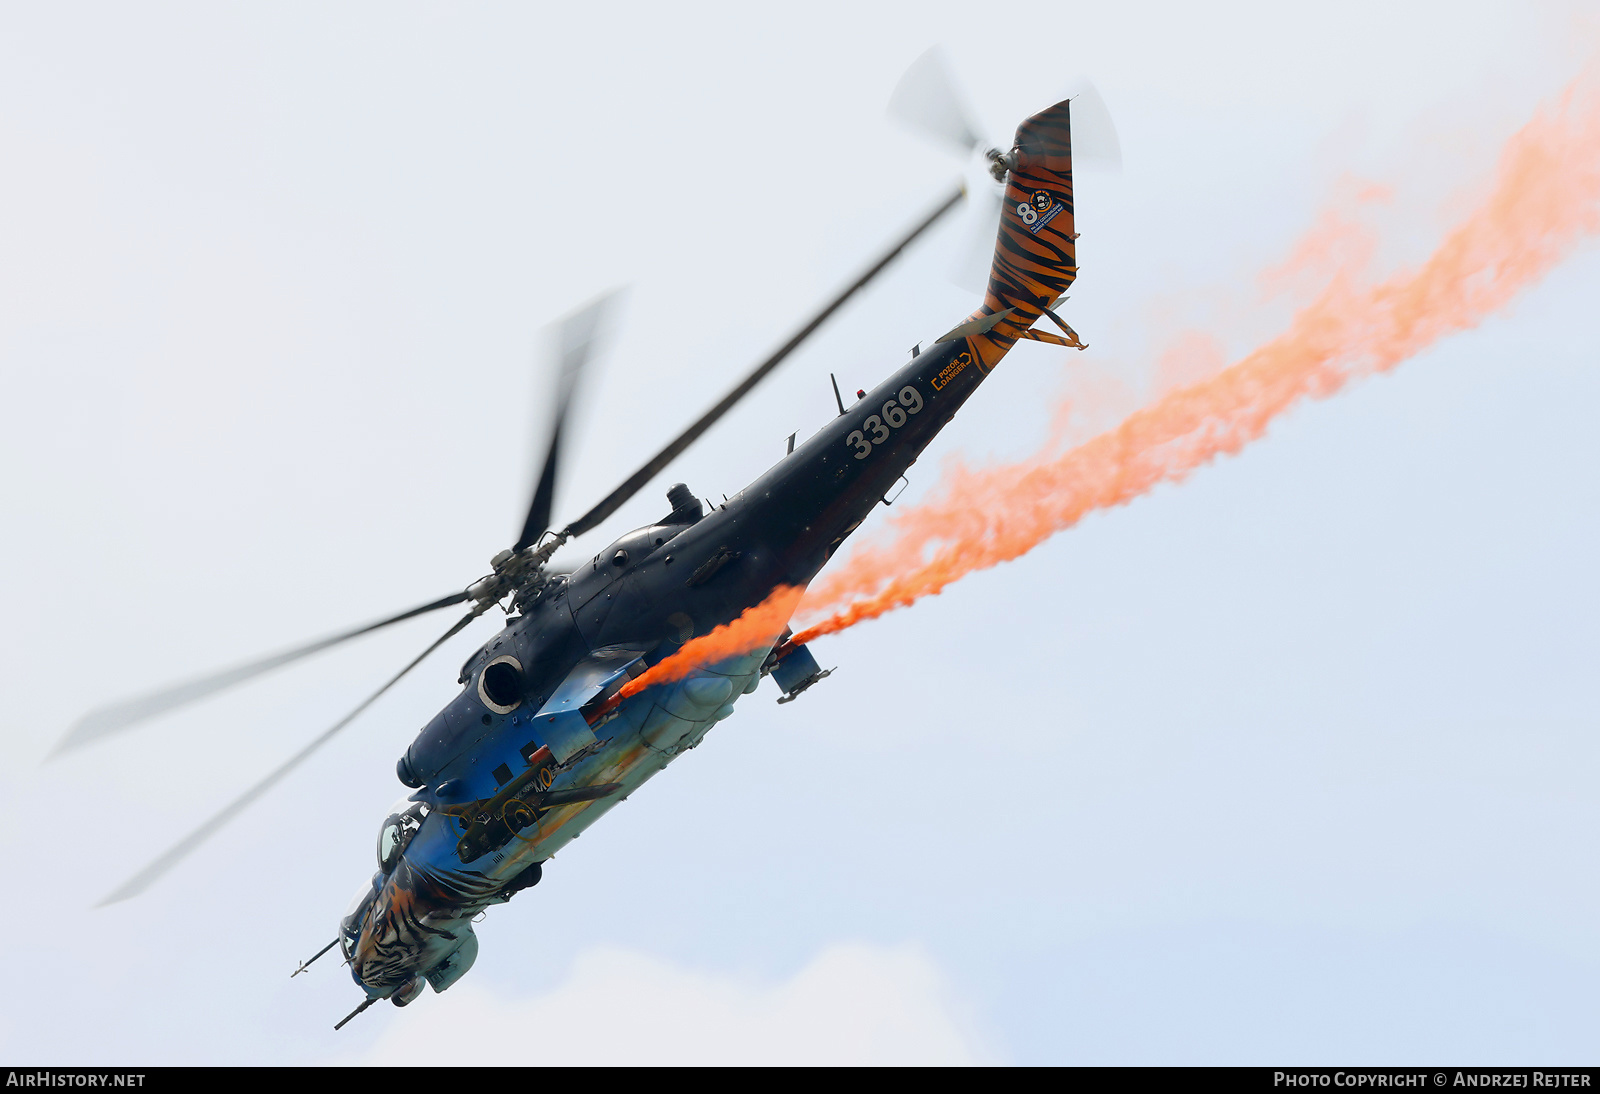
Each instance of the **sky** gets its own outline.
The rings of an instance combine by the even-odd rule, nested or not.
[[[707,406],[970,167],[885,117],[890,90],[916,56],[940,43],[994,141],[1087,77],[1116,119],[1124,168],[1077,179],[1080,276],[1064,313],[1091,349],[1020,346],[912,470],[905,506],[937,484],[943,462],[1016,459],[1061,423],[1084,438],[1160,393],[1195,337],[1234,360],[1287,325],[1293,303],[1261,288],[1324,209],[1371,181],[1392,193],[1375,215],[1386,268],[1418,262],[1485,190],[1503,141],[1589,64],[1600,37],[1593,8],[1561,4],[1039,5],[991,19],[970,5],[853,3],[768,12],[748,5],[32,5],[0,12],[0,685],[0,851],[14,920],[0,1058],[14,1064],[340,1063],[1564,1063],[1593,1061],[1600,1035],[1595,705],[1600,507],[1598,252],[1586,245],[1502,311],[1383,375],[1284,414],[1260,441],[914,606],[815,643],[833,676],[788,706],[765,684],[703,743],[548,864],[542,885],[486,916],[477,966],[453,989],[331,1029],[361,995],[331,960],[290,981],[367,878],[405,744],[455,692],[455,667],[491,630],[486,620],[412,675],[301,770],[139,899],[93,907],[128,875],[330,724],[444,628],[422,619],[47,764],[54,742],[87,708],[441,596],[476,579],[520,527],[540,445],[548,323],[605,290],[627,287],[624,316],[592,385],[556,517],[575,517]],[[730,496],[832,416],[831,370],[846,389],[870,386],[977,304],[948,278],[968,237],[953,223],[902,261],[583,546],[586,552],[661,514],[670,482]]]

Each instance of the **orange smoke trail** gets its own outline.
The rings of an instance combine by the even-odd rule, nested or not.
[[[1278,277],[1312,266],[1333,266],[1331,278],[1316,300],[1296,314],[1287,332],[1208,379],[1170,392],[1110,430],[1061,455],[1051,446],[1030,460],[978,470],[952,465],[934,499],[896,516],[892,541],[853,550],[844,566],[808,591],[783,586],[734,622],[692,642],[623,688],[624,699],[655,683],[681,679],[698,666],[754,650],[778,637],[794,610],[834,613],[792,638],[797,645],[938,593],[962,576],[1018,557],[1093,511],[1120,505],[1261,437],[1273,419],[1307,398],[1327,398],[1355,379],[1390,369],[1449,334],[1472,328],[1542,277],[1586,237],[1600,232],[1600,104],[1592,93],[1580,101],[1576,85],[1506,142],[1491,194],[1449,234],[1421,268],[1364,286],[1359,273],[1374,249],[1358,229],[1330,214],[1309,232]]]
[[[1287,332],[1206,381],[1171,392],[1109,431],[1074,449],[979,471],[952,467],[936,499],[895,518],[893,541],[853,551],[844,567],[813,588],[802,610],[834,613],[794,637],[798,644],[933,595],[967,573],[1016,558],[1093,511],[1126,503],[1162,482],[1179,481],[1195,469],[1262,436],[1272,420],[1304,399],[1328,397],[1354,379],[1388,370],[1447,335],[1475,326],[1549,271],[1585,237],[1600,231],[1600,107],[1592,94],[1580,101],[1574,84],[1551,110],[1540,113],[1505,145],[1492,191],[1420,268],[1365,287],[1348,260],[1315,301],[1296,315]],[[1340,233],[1322,224],[1302,248],[1335,248]]]
[[[698,667],[771,645],[782,633],[803,595],[803,588],[779,585],[763,602],[747,610],[731,623],[714,628],[709,634],[692,639],[677,651],[623,686],[619,697],[626,699],[655,684],[673,682],[684,678]]]

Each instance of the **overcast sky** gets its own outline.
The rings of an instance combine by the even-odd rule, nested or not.
[[[1592,8],[1498,4],[840,5],[13,5],[0,12],[0,683],[0,828],[11,928],[0,1059],[23,1063],[1232,1062],[1592,1062],[1600,1038],[1595,700],[1600,255],[1586,247],[1499,316],[1379,378],[1285,416],[1260,443],[907,610],[816,644],[831,679],[781,709],[771,686],[547,867],[543,884],[481,922],[478,964],[456,988],[331,1029],[361,995],[331,959],[290,983],[368,876],[399,753],[444,701],[486,621],[415,673],[312,762],[140,899],[91,911],[127,875],[333,721],[444,628],[423,620],[47,765],[43,757],[76,716],[99,703],[443,595],[475,579],[521,526],[543,411],[540,328],[601,290],[630,286],[624,320],[594,385],[557,518],[577,515],[702,409],[960,176],[964,165],[885,119],[888,94],[913,58],[942,42],[995,143],[1084,77],[1095,80],[1120,129],[1125,169],[1079,179],[1080,277],[1066,313],[1091,350],[1019,347],[912,472],[908,504],[936,480],[941,459],[1011,457],[1037,446],[1064,397],[1087,430],[1150,397],[1169,340],[1198,329],[1237,357],[1286,322],[1256,283],[1356,176],[1393,186],[1381,261],[1415,262],[1483,189],[1503,139],[1580,71],[1597,40]],[[731,495],[832,414],[827,374],[866,388],[976,304],[948,280],[962,228],[919,247],[600,532],[586,550],[663,512],[670,482]]]

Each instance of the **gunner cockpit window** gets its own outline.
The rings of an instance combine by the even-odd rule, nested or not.
[[[379,868],[384,873],[390,872],[420,827],[426,811],[422,804],[403,799],[394,806],[380,828],[376,849]]]

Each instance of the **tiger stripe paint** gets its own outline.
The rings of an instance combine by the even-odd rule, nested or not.
[[[1026,120],[1017,130],[1013,150],[1017,163],[1008,177],[993,263],[983,307],[969,318],[975,319],[1011,308],[1016,310],[987,333],[967,339],[983,371],[989,372],[1052,303],[1069,289],[1077,274],[1070,137],[1070,102],[1062,102]],[[1018,208],[1033,208],[1038,194],[1047,195],[1051,203],[1041,223],[1027,224]]]

